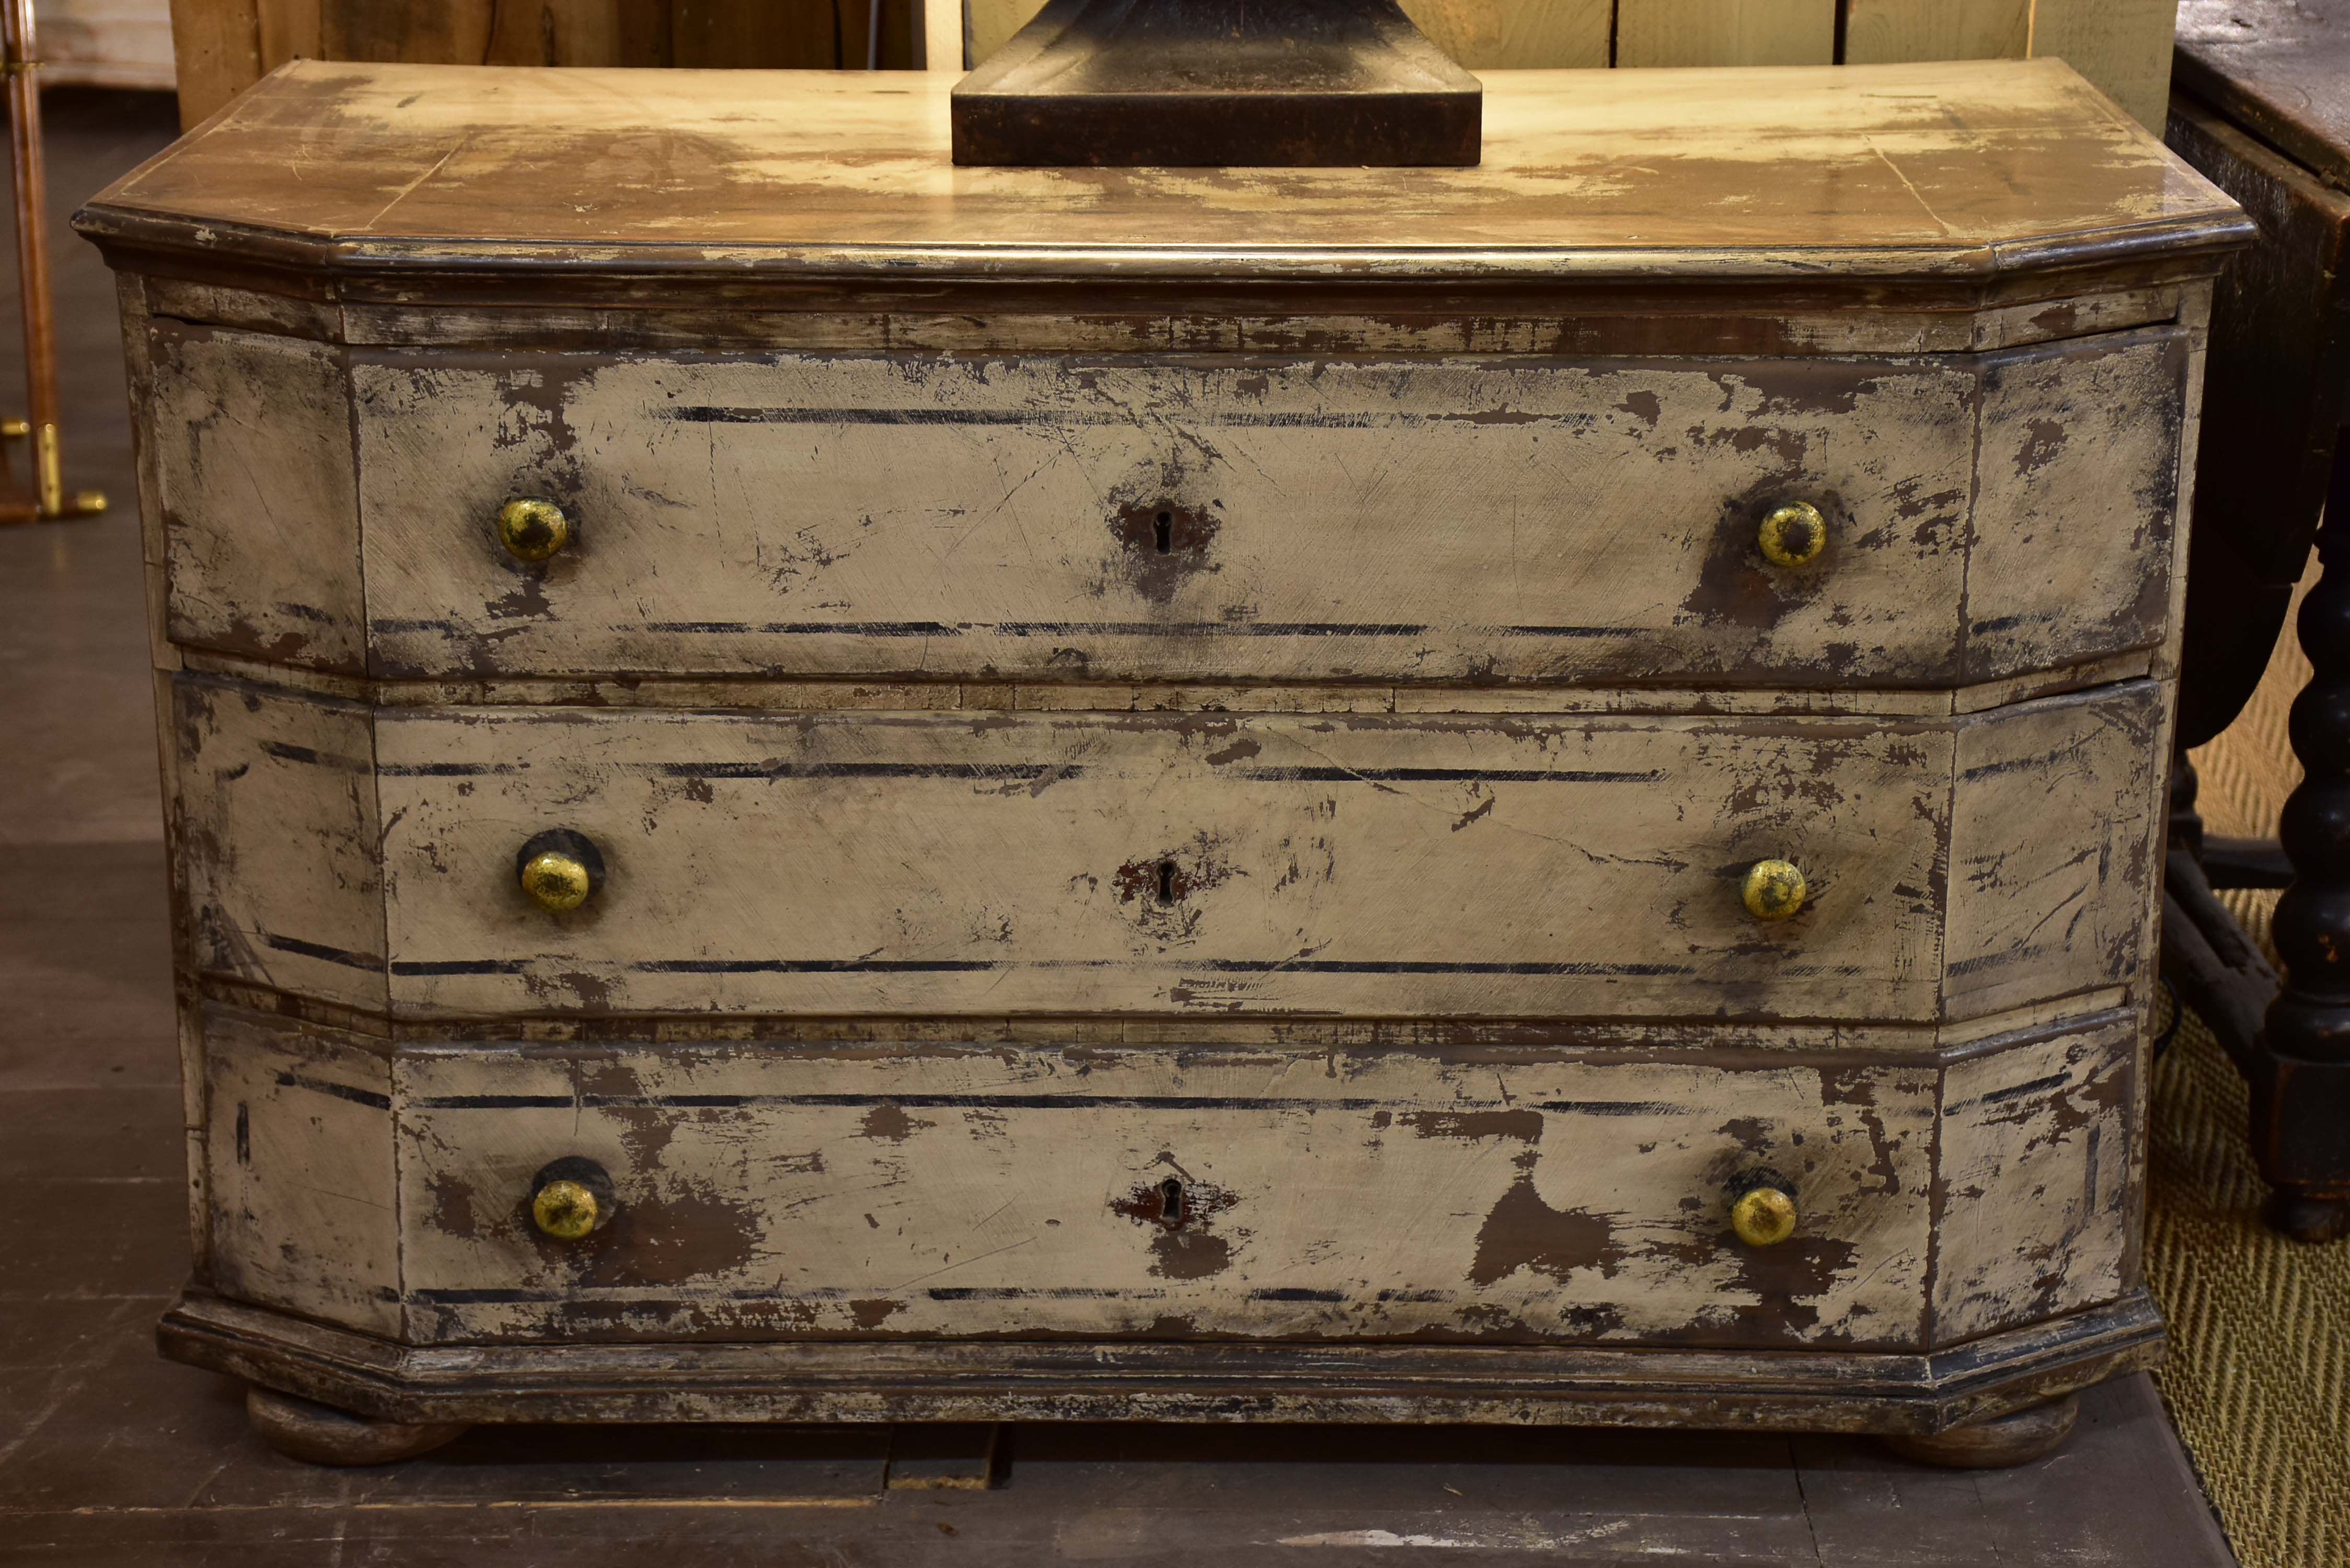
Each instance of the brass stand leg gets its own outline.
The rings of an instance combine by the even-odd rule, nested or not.
[[[0,0],[0,36],[8,103],[29,420],[0,421],[0,437],[30,437],[35,479],[35,500],[0,502],[0,523],[42,521],[91,515],[105,510],[106,498],[96,490],[68,493],[64,487],[52,300],[48,272],[46,183],[33,0]]]
[[[1935,1434],[1888,1436],[1882,1440],[1897,1455],[1918,1462],[1949,1468],[1977,1469],[2008,1468],[2042,1458],[2058,1447],[2072,1432],[2078,1419],[2078,1397],[2069,1395],[2051,1402]]]
[[[353,1466],[385,1464],[412,1458],[449,1443],[470,1428],[465,1423],[408,1424],[377,1421],[255,1385],[248,1387],[247,1414],[254,1430],[275,1449],[291,1458],[319,1465]]]

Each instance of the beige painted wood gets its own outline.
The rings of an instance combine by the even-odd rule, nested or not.
[[[1617,0],[1614,63],[1620,67],[1828,65],[1835,60],[1836,0]]]
[[[1856,65],[1900,61],[2026,57],[2031,52],[2033,0],[1844,0],[1845,42],[1841,64]]]
[[[935,677],[1592,680],[1722,675],[1788,684],[1949,679],[1957,666],[1974,379],[1963,363],[1664,365],[1488,360],[1412,365],[834,357],[738,359],[528,356],[494,368],[452,357],[367,357],[355,364],[373,669],[391,676],[629,671]],[[578,516],[580,545],[542,568],[517,566],[495,545],[487,524],[509,497],[545,494]],[[1809,568],[1771,568],[1752,544],[1761,514],[1793,498],[1813,498],[1833,516],[1835,544]],[[2058,641],[2088,607],[2051,597],[2036,605]]]
[[[1431,41],[1461,65],[1473,71],[1515,68],[1604,67],[1610,63],[1614,0],[1404,0],[1403,10]]]
[[[1948,730],[1898,724],[1471,717],[749,715],[486,710],[386,714],[378,724],[394,1011],[404,1017],[530,1012],[1154,1012],[1513,1017],[1650,1012],[1927,1019],[1934,1014],[1936,884],[1950,758]],[[515,886],[514,854],[533,834],[560,826],[587,834],[604,850],[609,886],[577,916],[547,917]],[[1809,866],[1821,888],[1807,915],[1762,927],[1743,911],[1736,882],[1747,863],[1778,856]]]
[[[2108,96],[2141,125],[2158,132],[2165,121],[2178,0],[2033,0],[2031,53],[2035,57],[2063,58]]]
[[[231,223],[333,246],[344,265],[443,258],[576,275],[586,245],[599,266],[657,254],[668,277],[723,275],[727,286],[802,268],[902,280],[916,271],[961,275],[1477,277],[1567,280],[1743,277],[1853,291],[1863,278],[1977,278],[2069,258],[2143,256],[2228,242],[2242,224],[2232,205],[2057,62],[1988,62],[1655,73],[1495,72],[1485,87],[1483,161],[1470,170],[959,170],[949,161],[945,74],[676,72],[296,63],[237,101],[233,114],[99,194],[84,218],[89,232],[214,254]],[[1638,146],[1639,168],[1671,168],[1672,179],[1634,174],[1623,150]],[[682,163],[659,152],[683,139],[698,151]]]
[[[264,74],[257,6],[254,0],[169,0],[182,129],[190,130],[203,122]]]
[[[209,1137],[203,1148],[209,1205],[209,1283],[229,1296],[392,1337],[400,1330],[400,1254],[389,1060],[317,1031],[269,1025],[245,1015],[211,1009],[203,1023]]]
[[[380,1012],[386,1004],[383,899],[370,718],[365,709],[329,700],[294,697],[262,688],[183,673],[171,682],[176,794],[171,803],[184,961],[199,971]]]
[[[2192,450],[2180,440],[2193,334],[2175,327],[2037,348],[1991,358],[1984,374],[1976,482],[1977,528],[1965,589],[1969,671],[1986,680],[2020,669],[2054,666],[2150,640],[2148,629],[2169,624],[2182,470]],[[2049,605],[2073,606],[2068,613],[2051,616]]]
[[[2148,899],[2158,902],[2168,716],[2174,688],[2165,683],[2139,683],[1979,714],[1960,722],[1957,748],[1958,787],[1950,843],[1950,914],[1942,950],[1949,1017],[1977,1016],[2096,985],[2147,983],[2154,921]]]
[[[1419,1054],[1194,1049],[1115,1051],[719,1048],[691,1053],[533,1053],[473,1046],[400,1060],[404,1290],[411,1342],[678,1336],[722,1330],[796,1337],[1024,1334],[1382,1338],[1908,1346],[1922,1343],[1936,1070],[1929,1066],[1604,1059],[1532,1050],[1472,1063]],[[518,1214],[536,1170],[565,1156],[594,1158],[611,1174],[620,1208],[605,1230],[573,1248],[542,1240]],[[1773,1250],[1743,1248],[1728,1231],[1728,1203],[1739,1179],[1767,1168],[1797,1189],[1804,1217],[1794,1240]],[[1181,1183],[1185,1218],[1165,1222],[1161,1183]]]
[[[451,356],[356,357],[371,667],[380,675],[851,673],[868,678],[1624,680],[1720,677],[1786,685],[1986,680],[2153,643],[2163,634],[2182,362],[2176,331],[1993,363],[1983,475],[1974,478],[1975,361],[1697,364],[1484,360],[1355,365],[785,356],[756,359],[531,355],[497,368]],[[546,566],[518,566],[495,545],[487,523],[507,499],[553,496],[578,520],[579,544]],[[1825,509],[1834,542],[1809,567],[1772,567],[1752,544],[1760,515],[1793,498]],[[2016,439],[2034,442],[2024,479],[2008,476]]]
[[[2135,1284],[2138,1218],[2131,1197],[2140,1181],[2144,1124],[2135,1018],[2105,1028],[1974,1057],[1951,1065],[1942,1095],[1933,1319],[1936,1344],[1954,1344],[1996,1329],[2115,1300]]]
[[[171,592],[169,631],[174,640],[247,656],[357,672],[363,664],[362,601],[348,385],[339,353],[321,345],[152,318],[146,324],[150,413],[143,433],[157,481],[156,506],[164,536]]]

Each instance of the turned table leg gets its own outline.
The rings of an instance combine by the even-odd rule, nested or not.
[[[2317,544],[2323,575],[2303,602],[2297,630],[2314,673],[2291,710],[2290,742],[2307,775],[2283,806],[2279,837],[2294,873],[2275,910],[2273,942],[2284,967],[2283,989],[2268,1010],[2265,1033],[2246,1067],[2251,1088],[2251,1138],[2261,1172],[2275,1189],[2268,1215],[2273,1228],[2307,1241],[2331,1241],[2350,1232],[2350,441],[2336,450],[2332,486]]]
[[[373,1420],[254,1384],[247,1391],[247,1415],[254,1430],[281,1454],[315,1464],[343,1466],[384,1464],[412,1458],[447,1444],[469,1429],[465,1423],[405,1424]]]
[[[1894,1453],[1915,1461],[1950,1468],[1991,1469],[2020,1465],[2049,1454],[2069,1436],[2078,1420],[2078,1397],[2068,1395],[2055,1400],[1930,1435],[1894,1435],[1882,1439]]]

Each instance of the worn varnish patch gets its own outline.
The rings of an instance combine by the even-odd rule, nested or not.
[[[167,628],[174,641],[256,659],[354,673],[364,668],[366,634],[359,558],[359,503],[351,439],[349,391],[340,349],[328,345],[153,318],[145,323],[151,379],[141,437],[149,445],[169,574]]]
[[[1591,680],[1767,671],[1794,685],[1842,678],[1947,679],[1956,668],[1977,386],[1971,359],[1691,361],[1508,358],[1357,362],[909,355],[466,355],[353,352],[374,668],[387,675],[612,670],[1180,679]],[[497,555],[486,521],[515,494],[550,496],[579,517],[579,546],[543,566],[521,567]],[[1752,545],[1761,512],[1791,497],[1822,502],[1835,522],[1830,559],[1774,576]]]
[[[685,1334],[1342,1337],[1745,1345],[1917,1345],[1923,1332],[1936,1069],[1929,1065],[1730,1064],[1538,1051],[1476,1064],[1409,1051],[1362,1054],[1171,1047],[1075,1053],[1034,1047],[833,1049],[751,1045],[565,1051],[473,1045],[402,1056],[400,1120],[407,1332],[416,1341]],[[532,1173],[565,1156],[596,1159],[612,1174],[620,1209],[603,1231],[568,1247],[537,1236],[522,1211]],[[1756,1254],[1731,1236],[1727,1210],[1740,1176],[1761,1164],[1798,1187],[1806,1218],[1797,1243]],[[650,1154],[634,1130],[649,1114],[671,1129]],[[452,1184],[471,1199],[454,1223],[442,1195]],[[903,1137],[871,1135],[882,1108]]]
[[[400,1333],[400,1240],[396,1210],[392,1072],[387,1057],[327,1033],[262,1022],[220,1009],[206,1009],[203,1017],[204,1093],[213,1135],[205,1141],[205,1245],[212,1288],[232,1297],[392,1336]],[[437,1205],[432,1212],[455,1220],[455,1213]]]
[[[737,714],[524,710],[404,711],[379,720],[394,1007],[411,1016],[522,1012],[1142,1012],[1529,1017],[1703,1010],[1744,1015],[1931,1018],[1951,736],[1931,724],[1493,716]],[[513,886],[513,847],[550,826],[586,833],[604,853],[606,886],[577,914],[548,916]],[[1766,928],[1746,914],[1737,890],[1745,866],[1776,855],[1805,864],[1814,894],[1802,917]]]
[[[2137,1283],[2134,1211],[2126,1195],[2137,1177],[2143,1127],[2135,1028],[2116,1028],[2046,1040],[1955,1064],[1949,1071],[1943,1099],[1934,1317],[1936,1343],[1950,1344],[2012,1324],[2033,1321],[2113,1299]]]

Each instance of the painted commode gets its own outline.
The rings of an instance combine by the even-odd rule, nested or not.
[[[1952,1463],[2017,1459],[2063,1436],[2071,1390],[2152,1360],[2161,1336],[2138,1267],[2147,1042],[2193,419],[2212,275],[2247,231],[2241,214],[2057,62],[1807,69],[1493,73],[1474,170],[952,169],[943,77],[291,65],[91,203],[78,222],[120,273],[138,423],[174,881],[197,1270],[161,1330],[166,1354],[248,1378],[264,1430],[313,1458],[389,1458],[484,1420],[1216,1419],[1661,1423],[1881,1432]]]

